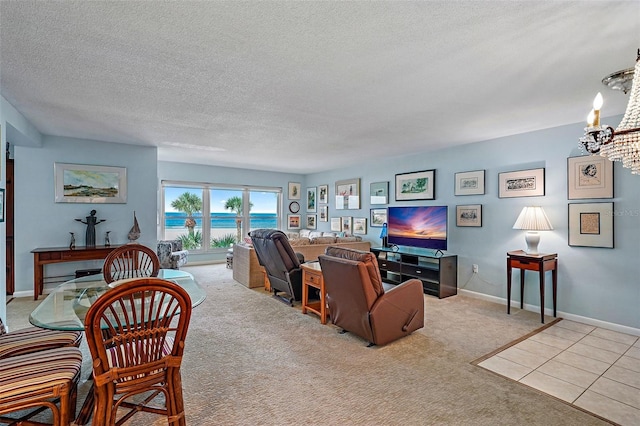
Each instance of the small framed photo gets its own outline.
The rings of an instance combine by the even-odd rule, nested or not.
[[[456,225],[460,227],[482,227],[482,205],[477,204],[475,205],[460,205],[456,206]]]
[[[311,187],[307,188],[307,212],[316,212],[317,210],[317,198],[316,200],[317,192],[317,188],[315,187]]]
[[[435,169],[431,170],[428,170],[395,175],[395,200],[398,201],[423,200],[435,200]]]
[[[376,182],[370,184],[370,205],[380,205],[387,204],[388,200],[389,182]]]
[[[307,215],[306,218],[306,228],[309,229],[316,229],[316,219],[317,219],[316,215]]]
[[[545,196],[545,168],[534,169],[510,172],[498,173],[499,189],[499,198],[541,196]]]
[[[0,222],[5,222],[5,189],[0,189]]]
[[[293,200],[300,200],[301,198],[301,183],[292,182],[288,182],[288,199]]]
[[[322,185],[318,186],[318,203],[321,204],[328,204],[328,185]]]
[[[614,226],[613,219],[615,215],[612,202],[605,202],[603,203],[570,203],[568,206],[569,219],[568,224],[568,246],[574,246],[609,248],[614,248]]]
[[[478,171],[460,172],[455,174],[455,195],[481,195],[485,194],[485,170],[476,170]]]
[[[366,218],[353,218],[353,234],[365,235],[367,233]]]
[[[613,165],[611,161],[601,156],[582,156],[580,157],[571,157],[567,159],[568,195],[568,199],[572,199],[613,198],[614,193],[613,188]]]
[[[342,222],[340,217],[332,217],[330,221],[330,230],[336,232],[341,232],[342,230]]]
[[[387,209],[370,209],[370,226],[373,227],[381,227],[384,225],[383,224],[387,222]]]
[[[328,205],[322,205],[324,206],[319,206],[319,221],[323,222],[327,222],[328,220]]]
[[[55,203],[127,203],[127,173],[126,168],[122,167],[54,163]]]
[[[297,214],[290,214],[287,216],[288,222],[288,229],[300,229],[301,227],[301,215]]]
[[[336,209],[340,210],[347,209],[360,209],[360,178],[350,179],[338,181],[335,182],[336,190]]]
[[[351,235],[353,232],[352,221],[352,217],[342,217],[341,219],[342,223],[342,227],[341,231],[345,233],[347,235]]]

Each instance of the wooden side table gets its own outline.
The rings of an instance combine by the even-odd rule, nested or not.
[[[305,314],[310,311],[320,316],[321,324],[326,324],[327,320],[327,310],[325,297],[326,293],[324,281],[321,269],[319,262],[309,262],[301,265],[302,271],[302,313]],[[318,289],[320,294],[320,301],[309,303],[309,286]]]
[[[521,299],[520,308],[523,309],[523,300],[525,277],[525,271],[528,270],[539,272],[540,294],[541,321],[544,325],[544,308],[545,286],[545,272],[552,271],[553,311],[553,316],[556,317],[557,287],[557,254],[528,254],[521,250],[508,252],[507,256],[507,313],[510,314],[511,296],[512,268],[520,269],[520,277]]]

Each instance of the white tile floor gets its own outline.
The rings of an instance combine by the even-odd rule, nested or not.
[[[561,320],[550,327],[500,352],[477,365],[551,395],[621,425],[640,425],[640,338],[625,334],[566,320]]]

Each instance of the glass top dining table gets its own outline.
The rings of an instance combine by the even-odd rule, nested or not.
[[[83,331],[85,315],[93,302],[100,296],[112,288],[105,282],[102,274],[98,274],[79,278],[68,281],[56,287],[31,313],[29,319],[34,326],[48,329],[61,330],[72,330]],[[206,292],[195,280],[192,274],[183,271],[170,269],[161,269],[156,277],[175,282],[187,291],[191,299],[192,307],[196,307],[206,299]]]

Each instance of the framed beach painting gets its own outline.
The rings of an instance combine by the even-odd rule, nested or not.
[[[483,195],[485,192],[485,170],[476,170],[478,171],[460,172],[455,174],[455,196],[464,195]]]
[[[340,210],[347,209],[360,209],[360,178],[351,179],[336,181],[335,185],[336,189],[336,209]]]
[[[126,168],[121,167],[86,165],[74,164],[54,163],[55,203],[127,203],[127,175]]]
[[[545,168],[498,173],[499,189],[499,198],[521,197],[540,196],[545,196]]]
[[[613,198],[613,163],[609,160],[600,156],[583,156],[579,157],[571,157],[567,159],[568,199],[572,199]]]
[[[288,229],[300,229],[301,227],[301,215],[297,214],[289,214],[287,217],[288,225]]]
[[[395,174],[395,197],[396,201],[423,200],[435,200],[435,169],[427,170],[401,174]]]

